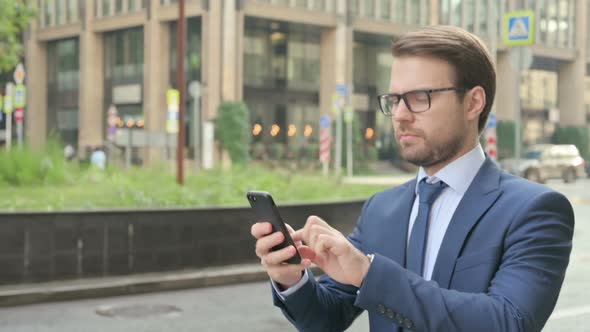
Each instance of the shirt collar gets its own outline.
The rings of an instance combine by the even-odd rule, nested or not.
[[[475,148],[470,151],[456,160],[447,165],[431,177],[428,176],[423,167],[419,167],[415,191],[417,194],[419,181],[427,177],[427,182],[434,183],[441,181],[445,182],[448,186],[457,192],[461,195],[464,195],[479,170],[485,161],[485,155],[483,149],[479,143]]]

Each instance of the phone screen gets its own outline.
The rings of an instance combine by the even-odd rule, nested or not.
[[[268,192],[258,191],[249,191],[247,194],[247,198],[256,216],[258,222],[271,222],[273,229],[273,233],[279,231],[283,233],[285,240],[280,244],[272,248],[273,251],[279,250],[294,244],[294,243],[272,197]],[[301,257],[297,251],[296,254],[284,262],[291,264],[299,264],[301,261]]]

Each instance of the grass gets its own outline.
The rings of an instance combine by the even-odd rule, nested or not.
[[[274,169],[260,165],[234,166],[231,170],[225,171],[218,169],[189,174],[185,178],[185,186],[176,185],[174,173],[170,169],[158,168],[154,169],[136,168],[127,171],[113,168],[105,171],[82,169],[76,166],[66,167],[65,179],[58,184],[49,182],[15,185],[0,182],[0,211],[46,211],[104,209],[117,208],[209,207],[214,206],[247,206],[245,193],[252,189],[270,191],[278,204],[294,202],[327,201],[354,199],[366,199],[376,192],[388,187],[384,186],[342,184],[337,177],[325,177],[317,172]]]

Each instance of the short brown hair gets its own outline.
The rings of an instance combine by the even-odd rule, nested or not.
[[[496,72],[490,54],[485,45],[478,37],[461,28],[449,26],[430,26],[406,34],[392,44],[392,52],[394,57],[413,56],[429,56],[447,61],[455,71],[455,84],[459,87],[469,89],[480,85],[484,90],[486,95],[486,104],[479,118],[478,126],[479,134],[483,130],[492,107],[496,88]]]

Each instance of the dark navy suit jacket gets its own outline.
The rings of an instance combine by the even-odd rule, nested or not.
[[[360,289],[339,283],[325,275],[317,280],[310,275],[309,282],[282,301],[274,292],[274,301],[299,331],[344,331],[363,310],[368,310],[371,331],[397,331],[401,328],[418,331],[540,331],[554,308],[563,281],[571,250],[574,227],[573,208],[564,196],[548,188],[502,172],[491,160],[487,158],[455,211],[441,245],[430,282],[404,269],[408,222],[415,194],[415,180],[398,187],[376,194],[365,203],[357,224],[349,240],[365,254],[374,253],[375,257]]]

